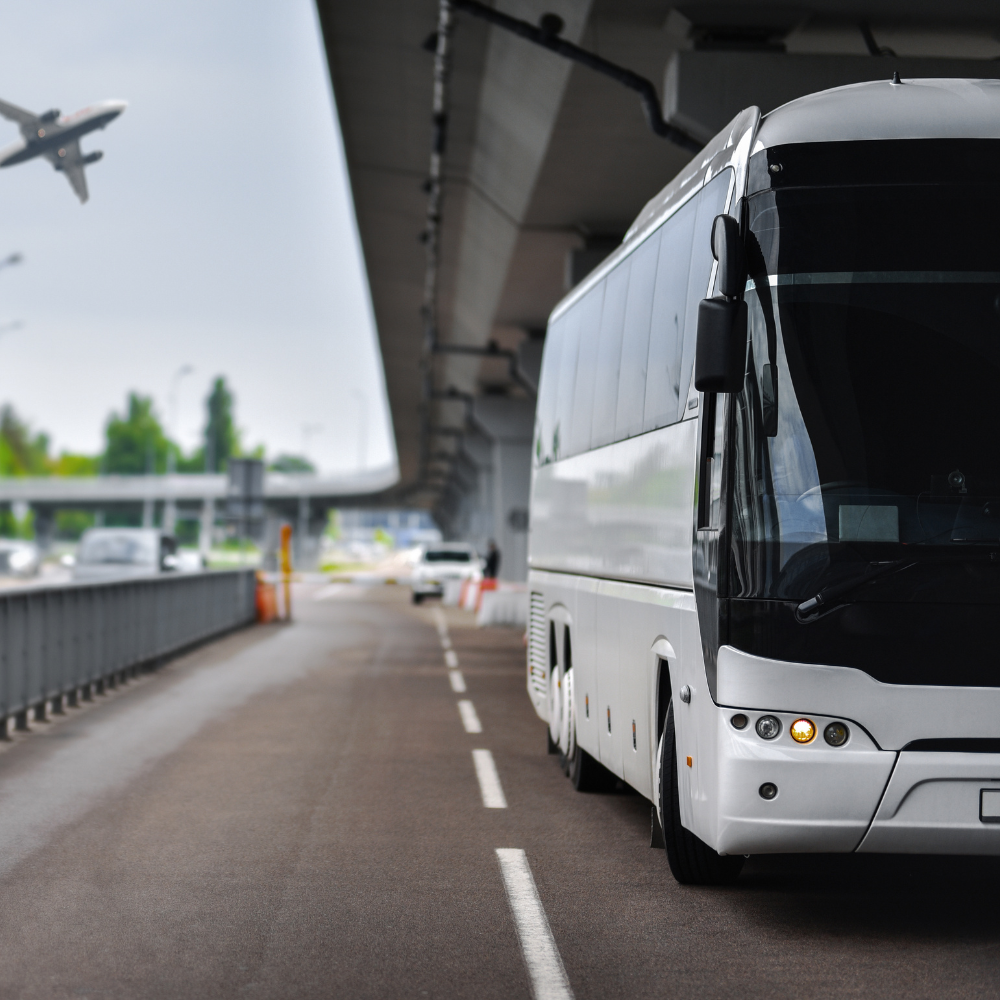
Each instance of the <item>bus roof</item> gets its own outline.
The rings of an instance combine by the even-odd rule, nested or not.
[[[763,116],[753,146],[753,152],[778,145],[795,143],[864,140],[935,138],[1000,138],[1000,81],[959,79],[904,79],[899,84],[887,80],[866,82],[839,87],[798,98]]]

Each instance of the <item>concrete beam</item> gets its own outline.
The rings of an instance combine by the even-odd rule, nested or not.
[[[572,66],[568,61],[497,28],[490,28],[468,183],[464,200],[450,329],[447,338],[455,342],[482,345],[489,339],[519,233],[546,154]],[[583,33],[592,0],[508,0],[500,5],[506,14],[534,22],[545,12],[554,12],[565,20],[564,38],[578,43]],[[465,391],[474,391],[478,360],[451,356],[443,363],[445,382]]]

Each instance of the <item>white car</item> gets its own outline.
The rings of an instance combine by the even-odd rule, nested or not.
[[[411,576],[412,602],[419,605],[425,597],[443,596],[445,586],[449,581],[479,580],[482,576],[481,564],[474,548],[466,543],[448,542],[424,546]]]
[[[40,553],[34,542],[14,539],[0,539],[0,575],[17,577],[22,578],[36,575],[40,567]]]
[[[78,580],[98,580],[147,575],[177,570],[176,541],[172,536],[157,529],[129,528],[93,528],[85,531],[81,539],[73,568],[73,579]]]

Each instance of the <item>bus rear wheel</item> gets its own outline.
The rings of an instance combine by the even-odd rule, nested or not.
[[[700,885],[717,885],[730,884],[738,878],[745,859],[741,856],[721,856],[683,826],[680,819],[678,769],[673,709],[671,700],[658,754],[659,786],[659,802],[668,864],[675,879],[681,884]]]

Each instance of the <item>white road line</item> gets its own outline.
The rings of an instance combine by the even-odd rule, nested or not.
[[[458,658],[453,649],[446,649],[444,652],[444,657],[446,665],[450,668],[457,668],[459,664]]]
[[[479,784],[484,807],[503,809],[507,808],[507,804],[492,754],[488,749],[477,749],[472,752],[477,779]]]
[[[445,634],[440,636],[440,641],[443,649],[448,650],[452,648],[452,644],[449,635]]]
[[[313,596],[314,601],[320,601],[333,598],[340,594],[346,589],[348,585],[343,583],[331,583],[318,590]]]
[[[433,608],[432,613],[439,636],[443,637],[447,636],[448,630],[447,623],[443,613],[440,608]]]
[[[514,918],[523,956],[530,976],[534,1000],[574,1000],[562,960],[555,942],[524,851],[519,849],[498,848],[497,854],[508,898]]]
[[[452,690],[457,693],[466,693],[466,687],[463,676],[460,671],[449,671],[449,678]]]
[[[482,733],[482,727],[472,701],[468,700],[459,700],[458,707],[464,728],[467,733],[474,734]]]

